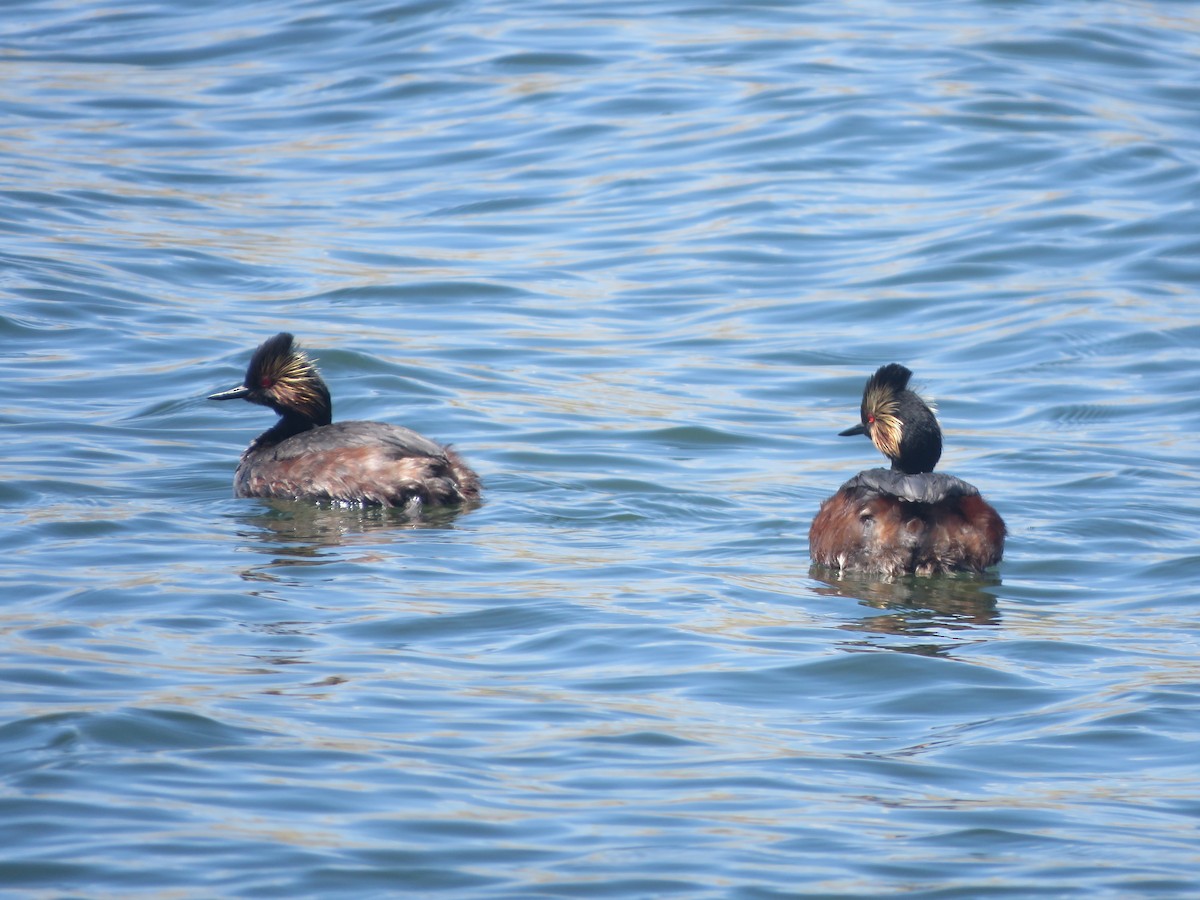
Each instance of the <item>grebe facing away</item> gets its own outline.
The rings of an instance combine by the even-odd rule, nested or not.
[[[867,571],[890,575],[909,573],[938,574],[960,571],[980,572],[1001,560],[1006,530],[1003,520],[975,487],[955,477],[932,472],[942,453],[941,431],[933,412],[921,397],[907,388],[912,372],[898,363],[881,366],[866,383],[861,406],[861,423],[839,433],[843,436],[865,434],[891,462],[891,469],[867,469],[843,484],[836,494],[823,502],[809,532],[811,562],[834,569]]]
[[[479,477],[449,448],[443,447],[407,428],[377,422],[349,421],[331,424],[331,396],[314,363],[294,343],[293,334],[280,333],[262,343],[252,356],[242,385],[210,396],[212,400],[242,399],[271,408],[281,417],[277,423],[253,441],[241,456],[234,480],[235,496],[324,501],[347,504],[401,507],[417,513],[424,506],[441,506],[473,501],[480,495]]]

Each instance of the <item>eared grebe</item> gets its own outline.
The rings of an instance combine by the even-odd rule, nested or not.
[[[981,572],[1001,560],[1006,530],[1002,519],[973,486],[953,476],[933,472],[942,451],[941,431],[933,411],[908,385],[912,372],[896,362],[880,367],[867,382],[862,399],[860,424],[839,433],[844,436],[865,434],[891,462],[891,467],[865,470],[843,484],[836,494],[824,501],[809,530],[810,554],[814,564],[841,570],[874,571],[890,576],[906,573],[935,574],[963,571]]]
[[[479,478],[454,452],[404,427],[368,421],[348,421],[331,424],[331,397],[314,363],[294,343],[293,334],[280,333],[262,343],[252,356],[242,385],[210,396],[212,400],[242,399],[270,408],[280,415],[278,423],[251,442],[241,457],[234,479],[235,496],[326,501],[345,504],[402,507],[415,514],[424,506],[440,506],[477,500],[480,492]]]

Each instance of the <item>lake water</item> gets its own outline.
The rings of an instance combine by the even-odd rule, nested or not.
[[[1183,897],[1200,895],[1200,451],[1200,7],[1186,3],[389,2],[20,0],[0,15],[0,428],[0,594],[0,887],[41,897]],[[237,454],[272,418],[264,409],[203,399],[239,381],[253,346],[283,329],[318,356],[340,417],[394,421],[456,446],[486,480],[482,508],[420,528],[388,514],[232,499]],[[835,436],[856,421],[864,378],[889,361],[903,361],[938,404],[947,442],[942,468],[976,483],[1010,525],[1005,562],[988,578],[839,579],[809,567],[806,531],[821,498],[879,458],[868,441]]]

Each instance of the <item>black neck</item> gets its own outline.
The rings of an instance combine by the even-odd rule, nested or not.
[[[309,418],[292,413],[284,413],[275,425],[263,433],[255,440],[254,445],[259,448],[273,446],[295,435],[314,428],[314,422]]]

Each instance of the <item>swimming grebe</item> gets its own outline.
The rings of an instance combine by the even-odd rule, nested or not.
[[[345,504],[407,508],[410,513],[418,513],[422,506],[441,506],[473,501],[480,495],[479,477],[448,447],[443,447],[407,428],[377,422],[349,421],[331,424],[331,397],[313,361],[295,345],[292,333],[280,333],[262,343],[252,356],[242,385],[210,396],[212,400],[242,399],[271,408],[282,418],[253,441],[242,455],[234,479],[235,496],[324,501]]]
[[[891,469],[876,468],[863,471],[842,485],[836,494],[823,502],[809,532],[811,562],[834,569],[878,572],[889,576],[906,573],[939,574],[960,571],[980,572],[1001,560],[1006,530],[1003,520],[975,487],[955,477],[933,472],[942,452],[941,430],[933,412],[921,397],[907,388],[912,372],[901,364],[893,363],[880,367],[865,384],[859,424],[839,433],[843,436],[865,434],[891,462]]]

